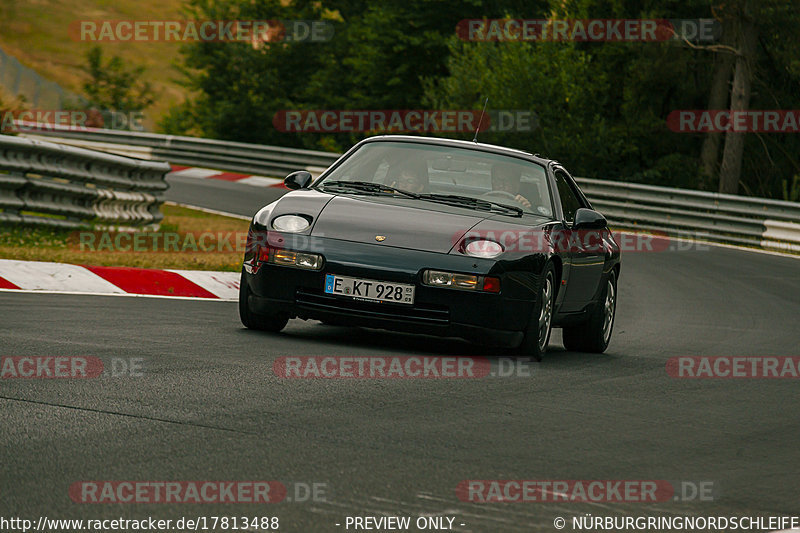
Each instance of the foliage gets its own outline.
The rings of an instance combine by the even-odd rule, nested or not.
[[[171,112],[161,126],[169,133],[188,133],[223,139],[340,151],[369,133],[282,133],[272,126],[273,115],[280,110],[345,109],[479,109],[488,95],[490,109],[531,110],[539,117],[534,131],[482,132],[480,140],[520,148],[558,159],[577,175],[710,190],[718,185],[701,173],[699,159],[704,133],[673,133],[665,123],[671,110],[707,108],[716,49],[681,41],[653,42],[465,42],[454,35],[459,20],[475,18],[725,18],[738,0],[722,4],[714,0],[566,0],[507,1],[459,0],[409,0],[399,3],[375,3],[364,0],[264,0],[190,0],[191,16],[200,19],[325,19],[335,24],[335,36],[328,42],[271,42],[258,47],[247,43],[191,43],[183,49],[187,85],[195,96]],[[800,15],[780,0],[763,0],[756,13],[760,40],[751,109],[800,109],[800,45],[794,36],[800,24]],[[742,179],[743,189],[750,194],[781,197],[782,180],[799,172],[800,136],[785,133],[749,134],[745,142]]]
[[[90,79],[83,84],[84,91],[92,105],[102,110],[106,110],[122,113],[141,111],[155,101],[155,96],[149,82],[142,80],[145,69],[140,66],[126,68],[125,64],[121,58],[117,56],[111,57],[108,61],[104,61],[102,48],[96,44],[86,54],[87,65],[83,69],[88,75]]]
[[[787,201],[792,201],[796,202],[800,201],[800,175],[793,176],[790,186],[788,180],[783,180],[782,185],[783,199]]]

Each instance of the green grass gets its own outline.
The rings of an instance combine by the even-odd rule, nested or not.
[[[122,241],[122,247],[111,246],[118,234],[113,232],[83,232],[13,224],[0,224],[0,258],[33,261],[44,261],[104,266],[124,266],[146,268],[166,268],[196,270],[240,271],[243,252],[236,243],[236,236],[247,235],[248,221],[204,212],[182,207],[164,205],[162,209],[164,218],[157,234],[162,243],[167,235],[176,236],[179,250],[160,245],[155,252],[148,245],[156,239],[150,231],[150,239],[137,250],[120,249],[132,242],[132,237]],[[206,251],[200,245],[193,247],[187,237],[190,233],[197,238],[204,233],[209,233],[213,236],[205,241]],[[222,246],[214,247],[215,243],[223,242],[226,234],[233,235],[230,250]],[[103,246],[104,241],[110,246]],[[148,232],[140,232],[146,236]]]

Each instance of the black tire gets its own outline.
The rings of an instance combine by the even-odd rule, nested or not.
[[[279,332],[288,324],[288,317],[272,316],[253,313],[249,308],[248,301],[251,292],[245,278],[245,274],[243,270],[240,280],[239,303],[239,313],[242,324],[249,329],[273,332]]]
[[[537,297],[532,314],[521,344],[516,351],[516,355],[520,357],[529,357],[536,361],[540,361],[546,352],[552,329],[552,321],[553,305],[557,288],[555,281],[555,267],[548,261],[537,284],[536,293]]]
[[[563,345],[569,351],[595,353],[603,353],[607,348],[611,339],[615,317],[617,298],[617,282],[615,272],[612,270],[604,282],[605,285],[598,304],[594,308],[588,321],[582,324],[563,328]],[[608,325],[605,319],[609,320]]]

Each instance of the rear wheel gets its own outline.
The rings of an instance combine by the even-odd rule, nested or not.
[[[521,344],[517,349],[517,355],[530,357],[537,361],[541,361],[549,343],[552,327],[553,306],[556,288],[555,281],[555,270],[552,263],[547,263],[541,277],[536,291],[537,297],[532,315]]]
[[[282,330],[288,322],[287,317],[273,316],[254,313],[250,309],[248,303],[249,297],[251,293],[249,286],[246,281],[244,270],[240,279],[239,304],[239,312],[241,321],[246,328],[272,332],[278,332]]]
[[[614,323],[617,297],[617,285],[615,272],[612,270],[607,279],[600,301],[600,305],[595,306],[589,319],[586,323],[577,326],[565,327],[563,331],[563,343],[566,349],[570,351],[601,353],[605,351],[610,342]]]

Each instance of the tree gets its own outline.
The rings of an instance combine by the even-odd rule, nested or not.
[[[713,76],[709,92],[708,109],[717,110],[727,108],[730,94],[730,87],[731,75],[735,57],[735,52],[733,38],[733,29],[729,19],[725,19],[722,26],[722,50],[715,55]],[[700,158],[703,171],[709,182],[716,182],[719,170],[719,151],[723,136],[722,132],[711,131],[706,134],[703,144]]]
[[[734,21],[732,25],[734,32],[734,41],[737,48],[730,102],[731,115],[737,112],[745,112],[750,108],[751,90],[755,69],[758,32],[752,13],[748,11],[747,0],[743,0],[736,7]],[[738,193],[741,171],[745,132],[729,130],[726,134],[722,162],[720,167],[719,192],[723,193],[734,194]]]
[[[90,104],[100,109],[117,113],[140,112],[155,101],[155,95],[149,82],[142,80],[145,69],[141,66],[126,68],[121,58],[115,56],[104,62],[101,47],[97,45],[90,49],[86,56],[88,65],[82,69],[89,75],[89,80],[83,84],[83,89],[89,100]]]
[[[330,42],[192,43],[183,46],[184,70],[191,97],[160,124],[169,133],[187,133],[221,139],[342,151],[366,133],[285,133],[272,126],[273,117],[280,110],[361,109],[480,109],[487,95],[490,109],[528,110],[537,113],[539,128],[529,132],[483,132],[480,139],[553,156],[582,176],[711,190],[719,189],[719,167],[730,173],[738,160],[739,176],[734,180],[747,194],[783,197],[782,181],[800,172],[800,135],[754,133],[740,136],[669,131],[666,120],[671,111],[706,108],[729,109],[730,89],[750,80],[748,109],[800,109],[800,42],[794,36],[800,24],[800,14],[783,0],[760,0],[756,24],[754,62],[739,66],[734,28],[736,4],[755,0],[637,0],[622,2],[603,0],[494,0],[407,0],[401,3],[379,3],[357,0],[190,0],[190,18],[201,20],[326,19],[336,26]],[[455,37],[455,27],[461,19],[508,17],[572,19],[633,19],[716,18],[723,23],[723,41],[712,46],[677,40],[660,42],[466,42]],[[731,83],[738,70],[741,82]]]
[[[723,41],[721,46],[704,47],[716,51],[715,73],[708,100],[709,110],[729,109],[732,114],[745,112],[763,105],[771,109],[796,109],[791,101],[797,102],[796,94],[798,77],[797,56],[800,50],[795,34],[800,21],[797,10],[780,0],[732,0],[716,7],[715,12],[723,27]],[[754,184],[742,179],[742,168],[747,166],[759,182],[763,165],[753,165],[755,153],[748,154],[748,142],[757,151],[762,151],[771,165],[776,166],[767,147],[767,139],[779,134],[774,133],[763,135],[753,132],[735,131],[731,129],[725,132],[722,160],[718,163],[721,134],[714,132],[707,133],[701,154],[701,162],[707,176],[712,176],[719,167],[718,191],[722,193],[737,194],[741,185],[751,190]],[[786,144],[794,144],[793,140],[784,138],[774,144],[787,156]],[[760,189],[770,189],[775,195],[777,179],[774,183],[756,183]],[[795,87],[786,94],[781,86],[787,83]],[[759,139],[761,146],[753,146],[752,137]],[[796,168],[798,163],[787,157],[789,163]]]
[[[557,159],[582,176],[692,187],[697,187],[700,180],[694,138],[690,135],[666,133],[666,117],[672,109],[700,108],[708,76],[707,59],[689,53],[677,42],[652,43],[578,42],[460,42],[454,39],[449,62],[449,75],[441,80],[430,79],[426,94],[437,107],[480,107],[480,92],[490,97],[490,107],[532,110],[539,116],[539,129],[531,134],[513,132],[483,135],[485,141],[509,145]],[[569,4],[553,1],[547,11],[554,19],[618,18],[665,18],[676,15],[669,12],[624,12],[621,7],[589,0]]]
[[[219,20],[288,19],[329,20],[336,28],[330,42],[287,42],[269,43],[255,48],[246,43],[192,43],[183,48],[187,87],[196,95],[170,114],[160,125],[172,134],[190,130],[205,136],[231,140],[342,150],[362,137],[363,133],[318,134],[314,133],[284,133],[270,127],[276,111],[291,109],[419,109],[424,97],[423,78],[445,76],[449,41],[460,19],[485,16],[502,16],[511,5],[524,13],[524,2],[517,0],[482,2],[478,0],[409,0],[398,3],[378,3],[359,0],[286,1],[214,0],[191,0],[190,14],[193,18]]]

